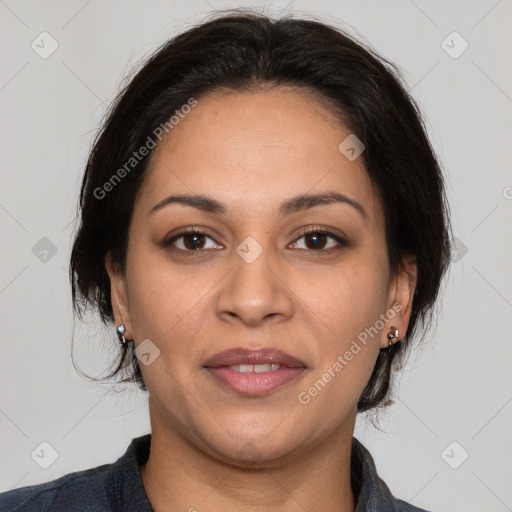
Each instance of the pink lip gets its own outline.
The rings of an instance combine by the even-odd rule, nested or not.
[[[304,372],[306,368],[304,363],[290,355],[276,349],[266,348],[255,350],[250,350],[242,348],[235,348],[218,353],[206,362],[205,366],[212,376],[221,384],[235,392],[249,396],[261,396],[290,382]],[[280,369],[259,373],[243,373],[230,369],[229,366],[242,364],[280,364]]]
[[[276,349],[270,348],[265,348],[254,350],[242,348],[235,348],[226,350],[216,354],[205,362],[204,366],[210,368],[243,364],[277,364],[291,368],[296,368],[298,367],[305,368],[305,364],[296,358],[286,353]]]

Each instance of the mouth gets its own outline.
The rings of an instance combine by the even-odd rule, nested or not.
[[[216,383],[236,393],[248,396],[262,396],[293,381],[306,370],[306,365],[298,359],[284,352],[275,349],[267,348],[256,350],[250,350],[241,348],[227,350],[216,354],[206,362],[204,366],[213,377]]]

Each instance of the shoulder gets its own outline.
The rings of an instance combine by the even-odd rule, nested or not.
[[[415,506],[394,496],[385,482],[380,478],[373,458],[369,451],[357,438],[353,437],[351,457],[351,481],[353,489],[355,489],[358,496],[357,503],[356,512],[362,512],[378,510],[384,512],[430,512]]]
[[[109,512],[113,510],[123,510],[136,512],[153,511],[151,505],[143,487],[139,467],[145,463],[148,457],[151,443],[151,434],[147,434],[132,440],[125,453],[112,463],[105,464],[92,468],[67,474],[57,479],[40,484],[19,488],[0,494],[0,512]]]
[[[58,512],[72,510],[76,512],[94,510],[95,512],[110,511],[111,508],[105,486],[105,479],[112,464],[105,464],[97,467],[82,471],[70,473],[52,481],[11,490],[0,494],[0,511],[5,512]]]

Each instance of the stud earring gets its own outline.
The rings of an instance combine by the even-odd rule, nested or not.
[[[394,343],[398,341],[399,334],[399,330],[394,326],[390,326],[390,331],[387,336],[389,345],[387,346],[391,346]],[[396,341],[391,341],[394,340]]]
[[[124,324],[120,324],[117,328],[117,333],[119,341],[121,344],[125,345],[127,340],[126,339],[124,335],[126,331],[125,325]]]

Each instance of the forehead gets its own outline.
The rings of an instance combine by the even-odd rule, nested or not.
[[[154,150],[139,197],[145,210],[151,209],[155,204],[171,193],[202,194],[214,196],[234,211],[255,212],[259,207],[280,203],[292,196],[329,190],[334,190],[365,204],[370,216],[380,216],[380,206],[361,157],[351,161],[337,148],[351,133],[316,95],[303,91],[280,87],[254,92],[217,91],[199,98],[195,107],[187,113]]]

